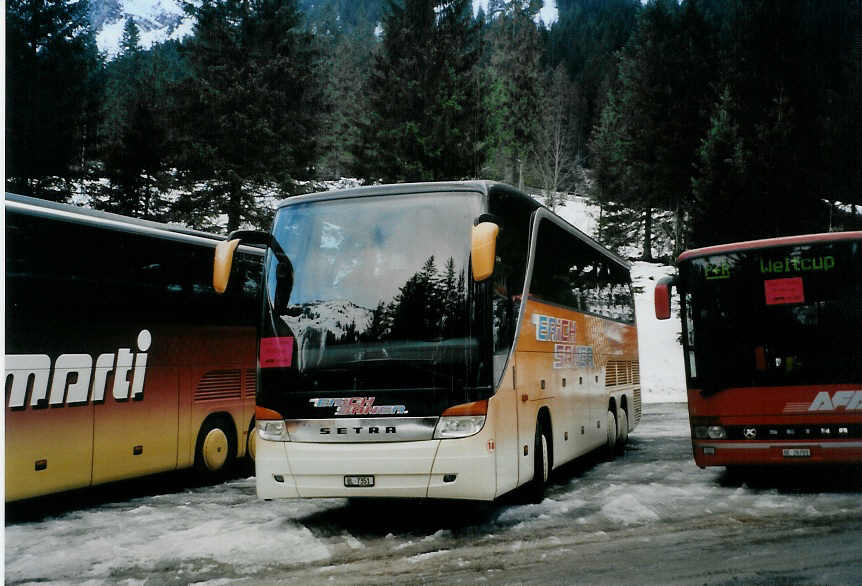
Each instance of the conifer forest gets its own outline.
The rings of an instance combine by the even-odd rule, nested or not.
[[[6,0],[6,191],[67,203],[82,194],[97,209],[214,231],[269,226],[271,200],[318,190],[324,181],[350,176],[365,183],[481,179],[504,181],[532,192],[552,210],[574,194],[601,204],[598,238],[613,250],[637,244],[640,258],[653,261],[653,238],[667,238],[677,254],[685,248],[771,236],[862,228],[862,0],[557,0],[558,19],[548,26],[536,18],[542,0],[491,0],[478,11],[470,0],[200,0],[184,4],[196,20],[191,36],[144,47],[135,20],[127,20],[119,53],[111,58],[97,49],[86,0]]]

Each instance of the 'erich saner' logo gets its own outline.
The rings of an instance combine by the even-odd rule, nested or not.
[[[25,409],[29,389],[31,407],[86,404],[91,400],[95,403],[104,401],[109,374],[114,372],[112,394],[115,400],[142,399],[147,363],[147,353],[153,340],[149,330],[142,330],[137,338],[138,353],[133,353],[130,348],[120,348],[114,353],[105,353],[98,356],[94,362],[91,354],[60,354],[52,366],[50,356],[42,354],[5,355],[6,375],[6,388],[11,390],[8,407],[15,409]]]

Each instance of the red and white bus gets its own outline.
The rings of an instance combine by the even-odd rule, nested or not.
[[[675,285],[680,293],[683,343],[694,459],[699,467],[783,464],[862,462],[862,231],[779,238],[708,247],[685,252],[678,258],[678,276],[662,279],[655,289],[656,317],[666,320],[670,315],[670,288]]]
[[[271,233],[235,233],[220,249],[215,278],[221,289],[232,248],[240,241],[266,243],[257,401],[256,485],[259,498],[334,497],[418,497],[492,500],[524,484],[531,499],[541,499],[550,471],[599,447],[612,454],[621,449],[641,415],[636,327],[628,264],[527,196],[501,183],[459,182],[378,186],[289,198],[278,207]]]
[[[232,285],[223,297],[212,289],[212,256],[219,238],[206,233],[14,195],[5,194],[5,498],[12,501],[169,470],[196,467],[203,474],[216,478],[247,453],[254,408],[257,305],[263,250],[244,246],[236,258]]]

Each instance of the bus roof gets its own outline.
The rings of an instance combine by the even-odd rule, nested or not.
[[[631,266],[626,260],[604,247],[597,241],[527,194],[508,184],[489,180],[468,180],[462,181],[427,182],[391,184],[376,185],[311,193],[292,197],[282,200],[277,205],[277,209],[298,203],[364,197],[394,195],[412,195],[437,192],[477,192],[486,197],[494,192],[502,192],[521,198],[535,210],[542,208],[565,224],[570,232],[601,253],[627,269]]]
[[[409,195],[444,191],[455,192],[478,192],[486,195],[494,182],[484,181],[452,181],[450,182],[430,182],[375,185],[310,193],[284,199],[277,204],[277,208],[304,202],[337,199],[391,195]]]
[[[849,231],[847,232],[839,232],[803,235],[763,239],[718,245],[689,250],[681,254],[678,258],[679,263],[693,258],[737,251],[770,248],[806,244],[855,240],[862,240],[862,231]]]
[[[211,240],[225,240],[223,236],[196,230],[175,224],[169,224],[135,218],[73,205],[14,194],[5,192],[5,200],[7,207],[12,203],[14,209],[26,213],[62,217],[69,221],[88,223],[99,223],[107,225],[111,225],[117,229],[130,228],[134,227],[141,231],[157,231],[163,233],[168,232],[174,234],[204,238]]]

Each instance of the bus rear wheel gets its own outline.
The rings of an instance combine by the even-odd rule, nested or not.
[[[217,480],[223,478],[234,461],[236,452],[236,441],[228,421],[222,417],[216,417],[206,420],[197,437],[195,456],[195,468],[202,478],[209,481]]]
[[[617,446],[617,421],[616,416],[613,411],[609,409],[607,415],[607,437],[604,449],[605,459],[610,461],[615,458]]]
[[[621,455],[624,453],[626,444],[628,439],[628,425],[627,414],[625,410],[621,409],[618,414],[617,426],[618,428],[617,434],[616,451],[617,455]]]

